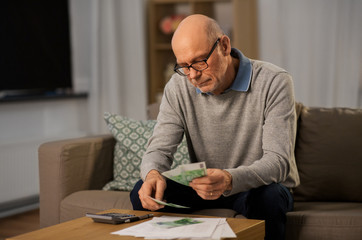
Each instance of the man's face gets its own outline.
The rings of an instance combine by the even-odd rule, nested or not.
[[[202,71],[198,71],[190,67],[190,72],[187,77],[191,84],[199,89],[204,93],[209,92],[216,94],[222,93],[225,89],[223,82],[225,72],[227,67],[222,54],[220,42],[219,42],[210,56],[207,61],[208,68]],[[186,66],[205,59],[208,55],[212,49],[213,45],[207,44],[197,44],[196,41],[194,45],[188,47],[181,44],[174,47],[174,51],[177,61],[178,65],[182,66]]]

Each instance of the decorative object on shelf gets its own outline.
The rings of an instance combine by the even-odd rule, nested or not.
[[[160,21],[160,25],[159,25],[161,32],[167,35],[173,34],[179,24],[186,16],[187,15],[181,14],[171,14],[173,15],[166,16]]]

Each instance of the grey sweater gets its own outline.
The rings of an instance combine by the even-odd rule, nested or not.
[[[172,156],[185,133],[187,140],[191,162],[198,162],[205,161],[207,168],[217,168],[227,170],[232,176],[232,190],[225,195],[230,195],[273,183],[281,183],[290,189],[300,184],[294,156],[294,149],[296,130],[296,121],[293,85],[291,77],[286,71],[272,64],[260,61],[251,60],[252,72],[250,86],[246,92],[232,90],[220,95],[210,95],[197,92],[187,79],[176,74],[170,79],[165,88],[156,125],[141,164],[141,177],[144,179],[149,171],[153,169],[163,172],[170,169],[172,162]]]

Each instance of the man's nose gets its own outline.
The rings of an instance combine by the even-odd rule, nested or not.
[[[190,77],[191,79],[195,79],[199,77],[201,73],[201,71],[196,70],[191,67],[190,70]]]

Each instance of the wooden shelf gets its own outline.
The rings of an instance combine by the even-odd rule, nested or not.
[[[254,0],[149,0],[148,11],[148,31],[149,43],[148,47],[149,51],[149,62],[148,99],[149,103],[153,103],[157,101],[158,95],[162,94],[163,89],[168,79],[165,75],[166,68],[169,68],[171,63],[175,63],[175,58],[172,51],[171,44],[172,35],[167,35],[161,32],[159,25],[162,19],[167,16],[174,14],[180,14],[189,15],[197,13],[203,14],[218,20],[216,11],[219,4],[230,4],[230,11],[227,16],[232,24],[229,36],[232,41],[232,47],[238,48],[248,57],[256,59],[258,55],[257,20],[257,2]]]
[[[172,50],[171,44],[163,43],[157,43],[155,46],[155,50]]]

